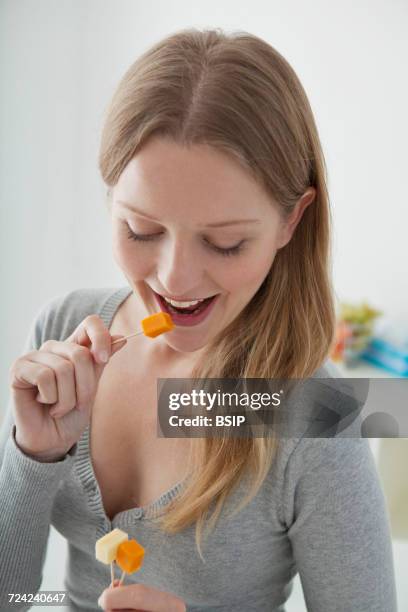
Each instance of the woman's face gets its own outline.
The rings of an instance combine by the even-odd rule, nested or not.
[[[283,223],[269,196],[239,164],[225,154],[205,145],[196,145],[189,149],[180,146],[169,140],[155,137],[149,140],[137,155],[130,161],[113,190],[112,213],[113,249],[115,260],[123,271],[133,290],[144,301],[148,314],[163,309],[155,293],[181,301],[200,299],[217,295],[203,320],[193,325],[178,324],[171,332],[159,336],[156,341],[164,342],[176,352],[192,352],[204,347],[213,336],[228,325],[246,306],[262,284],[274,260],[277,250],[288,242],[295,227]],[[140,236],[141,240],[133,238],[133,234]]]

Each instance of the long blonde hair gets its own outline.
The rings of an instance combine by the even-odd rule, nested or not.
[[[314,118],[303,87],[291,66],[272,46],[256,36],[240,31],[228,34],[219,29],[200,30],[193,28],[179,31],[158,42],[135,61],[122,78],[108,109],[102,133],[99,162],[102,178],[107,186],[114,187],[125,167],[152,134],[170,138],[182,147],[204,143],[232,156],[258,180],[277,205],[283,218],[288,217],[308,186],[316,189],[316,198],[306,209],[289,243],[278,251],[270,271],[256,294],[234,321],[207,345],[206,354],[191,374],[197,378],[303,378],[312,375],[328,356],[334,339],[335,317],[334,294],[331,283],[330,214],[325,162]],[[192,463],[192,478],[183,493],[170,504],[159,523],[167,533],[176,533],[196,523],[196,543],[200,556],[203,530],[211,504],[215,506],[207,527],[212,529],[229,494],[246,473],[252,475],[252,487],[240,508],[255,496],[272,466],[276,450],[276,440],[268,437],[244,439],[220,437],[194,439]]]

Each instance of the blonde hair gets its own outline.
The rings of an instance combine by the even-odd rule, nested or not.
[[[99,162],[102,178],[110,188],[116,184],[124,168],[152,134],[168,137],[181,146],[205,144],[231,155],[262,184],[284,218],[290,215],[299,199],[310,185],[316,189],[316,196],[312,204],[307,207],[289,243],[278,251],[270,270],[259,290],[235,320],[207,345],[206,354],[191,374],[197,378],[300,378],[312,375],[328,356],[334,339],[335,316],[334,293],[331,285],[330,216],[325,163],[314,118],[303,87],[291,66],[272,46],[256,36],[240,31],[227,34],[220,29],[200,30],[193,28],[179,31],[158,42],[135,61],[122,78],[108,110],[102,133]],[[200,555],[203,530],[211,505],[216,504],[207,528],[212,529],[228,496],[246,474],[252,475],[252,486],[238,510],[255,496],[272,466],[277,444],[269,437],[244,439],[220,437],[194,439],[192,477],[186,489],[169,506],[159,523],[167,533],[176,533],[196,523],[196,544]]]

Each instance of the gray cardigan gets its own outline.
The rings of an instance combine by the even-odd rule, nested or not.
[[[66,538],[68,545],[65,585],[72,611],[88,612],[99,609],[97,599],[110,582],[110,568],[95,559],[95,541],[117,526],[146,547],[145,561],[140,572],[126,577],[125,584],[141,582],[178,595],[186,602],[188,612],[285,612],[284,604],[292,590],[294,576],[299,572],[308,611],[317,612],[395,612],[397,608],[389,519],[373,457],[367,440],[359,438],[288,438],[279,450],[269,474],[256,497],[230,520],[223,511],[215,529],[203,545],[204,564],[196,551],[193,526],[171,537],[162,532],[154,520],[183,487],[182,480],[148,506],[134,508],[118,513],[111,522],[105,514],[89,451],[89,427],[64,459],[55,463],[40,463],[25,455],[15,444],[15,431],[10,400],[0,439],[0,611],[8,610],[7,593],[34,593],[40,588],[50,523]],[[65,340],[87,315],[97,313],[108,327],[116,310],[132,289],[128,287],[79,289],[53,299],[43,307],[33,322],[24,352],[37,349],[48,339]],[[245,493],[245,480],[227,500],[226,510],[235,507]],[[319,372],[320,377],[327,376],[328,361]],[[9,609],[29,610],[27,605]]]

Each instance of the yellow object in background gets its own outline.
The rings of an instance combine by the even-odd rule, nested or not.
[[[170,315],[167,313],[161,311],[142,319],[141,324],[144,334],[149,337],[155,337],[174,328],[174,324]]]
[[[353,324],[367,325],[383,314],[383,312],[372,307],[366,302],[362,302],[360,305],[343,302],[340,305],[340,320]]]
[[[354,304],[342,302],[339,305],[339,311],[337,317],[335,341],[330,350],[330,357],[335,361],[344,361],[347,365],[356,361],[367,347],[374,333],[374,324],[377,318],[383,314],[383,312],[372,307],[366,302],[359,304]]]

